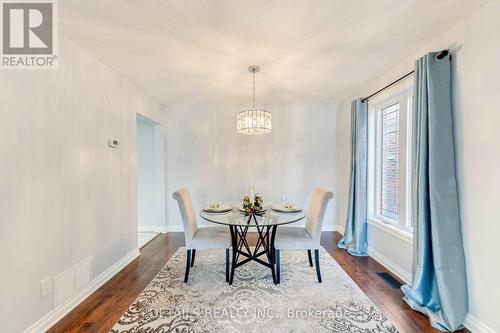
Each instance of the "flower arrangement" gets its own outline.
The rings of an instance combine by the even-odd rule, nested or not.
[[[261,211],[263,207],[263,196],[258,193],[256,193],[254,199],[254,209],[257,211]]]
[[[253,203],[251,201],[249,196],[248,195],[244,195],[246,196],[243,196],[243,208],[247,213],[251,213],[253,209]]]
[[[250,196],[246,195],[243,196],[243,209],[247,214],[251,214],[255,212],[259,212],[262,210],[263,206],[263,198],[260,194],[256,193],[254,197],[254,202],[251,201]]]

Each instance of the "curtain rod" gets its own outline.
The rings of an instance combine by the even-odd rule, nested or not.
[[[414,69],[412,71],[404,75],[396,80],[392,82],[380,89],[368,96],[362,99],[361,102],[363,103],[370,99],[372,97],[376,95],[394,85],[403,80],[414,73]],[[449,53],[448,50],[443,50],[435,57],[439,60],[443,59]],[[451,59],[451,54],[450,57]]]

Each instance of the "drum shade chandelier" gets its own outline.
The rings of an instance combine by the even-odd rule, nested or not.
[[[258,66],[253,65],[247,69],[252,73],[253,95],[253,105],[252,109],[247,110],[239,112],[237,116],[237,130],[239,134],[258,135],[263,134],[270,133],[272,129],[272,118],[271,113],[265,110],[255,108],[255,75],[259,70]]]

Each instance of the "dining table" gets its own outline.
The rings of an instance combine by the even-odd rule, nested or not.
[[[226,226],[228,227],[231,235],[232,258],[230,272],[229,284],[232,284],[236,268],[253,261],[265,266],[271,269],[272,279],[275,284],[279,283],[276,275],[275,264],[275,251],[274,242],[278,226],[281,226],[298,222],[305,218],[306,214],[303,210],[290,212],[279,211],[275,211],[272,206],[266,207],[259,211],[249,212],[243,210],[237,206],[231,206],[231,210],[224,212],[211,212],[204,209],[200,211],[201,218],[208,222]],[[247,239],[248,234],[250,230],[257,232],[257,242],[253,248],[249,246]],[[225,261],[229,261],[228,256]]]

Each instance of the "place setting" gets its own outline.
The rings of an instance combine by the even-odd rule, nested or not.
[[[299,206],[288,202],[288,201],[286,196],[283,196],[280,204],[274,205],[271,206],[271,208],[274,212],[281,213],[289,214],[298,213],[302,212],[304,210]]]
[[[216,214],[225,213],[229,212],[233,210],[233,207],[229,205],[225,204],[223,204],[221,199],[220,199],[215,203],[213,203],[208,205],[203,208],[203,211],[207,213],[214,213]]]

